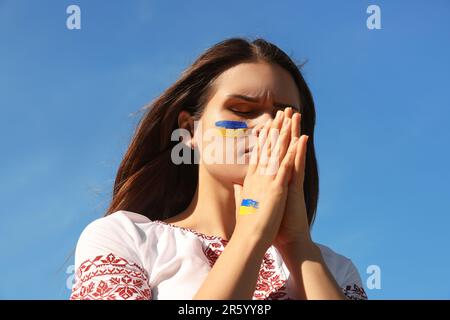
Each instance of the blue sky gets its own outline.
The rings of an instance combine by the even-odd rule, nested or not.
[[[70,293],[66,286],[77,238],[87,223],[103,215],[109,200],[116,171],[139,117],[133,114],[168,87],[201,52],[218,41],[234,36],[263,37],[279,46],[299,62],[308,59],[303,71],[315,98],[317,111],[316,144],[321,186],[317,220],[313,231],[314,239],[351,258],[358,267],[364,282],[367,278],[366,267],[377,264],[381,270],[381,289],[367,290],[370,299],[389,299],[450,298],[450,284],[448,280],[450,208],[449,188],[450,174],[449,128],[450,102],[448,91],[450,80],[450,4],[447,0],[424,1],[311,1],[127,1],[44,1],[0,0],[0,144],[1,148],[0,183],[0,260],[4,275],[0,289],[0,299],[67,299]],[[82,30],[68,30],[66,9],[71,3],[81,7]],[[371,3],[381,7],[381,30],[368,30],[366,9]]]

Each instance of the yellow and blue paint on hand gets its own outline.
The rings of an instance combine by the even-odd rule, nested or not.
[[[224,137],[227,137],[234,138],[243,136],[247,133],[248,127],[246,123],[242,121],[226,120],[221,120],[223,121],[219,121],[215,122],[215,126],[219,129],[220,134]]]
[[[243,199],[241,203],[241,205],[239,209],[239,215],[245,215],[252,214],[256,213],[258,208],[259,208],[259,204],[258,201],[251,199]]]

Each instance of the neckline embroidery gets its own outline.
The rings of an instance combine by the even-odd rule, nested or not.
[[[273,256],[270,247],[264,255],[260,268],[257,282],[253,298],[255,300],[274,300],[283,299],[290,300],[287,290],[287,279],[281,267],[278,267]],[[194,234],[204,240],[206,240],[202,247],[203,253],[207,259],[211,268],[212,268],[216,261],[223,251],[229,240],[224,239],[219,236],[206,235],[193,229],[179,226],[160,220],[154,220],[153,222]]]
[[[199,237],[206,240],[217,240],[225,244],[226,244],[230,241],[219,236],[213,235],[207,235],[196,230],[190,228],[178,226],[161,220],[153,220],[153,222],[168,226],[170,227],[194,234]]]

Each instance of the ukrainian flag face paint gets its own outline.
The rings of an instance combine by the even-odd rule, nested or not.
[[[259,204],[257,201],[250,199],[243,199],[241,203],[241,205],[239,209],[239,215],[245,215],[252,214],[256,213],[259,206]]]
[[[215,122],[215,125],[217,129],[219,129],[221,136],[226,137],[234,138],[243,136],[247,134],[248,128],[247,124],[245,122],[241,121],[223,120],[224,121],[219,121]]]

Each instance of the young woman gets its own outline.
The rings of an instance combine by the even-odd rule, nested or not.
[[[178,80],[150,105],[139,125],[117,173],[112,200],[105,217],[98,219],[87,226],[78,240],[75,258],[76,276],[70,299],[366,299],[358,271],[350,260],[311,240],[310,229],[316,213],[318,197],[318,174],[314,148],[315,109],[311,93],[297,66],[282,50],[261,38],[252,42],[234,37],[216,44],[204,53],[185,71]]]

